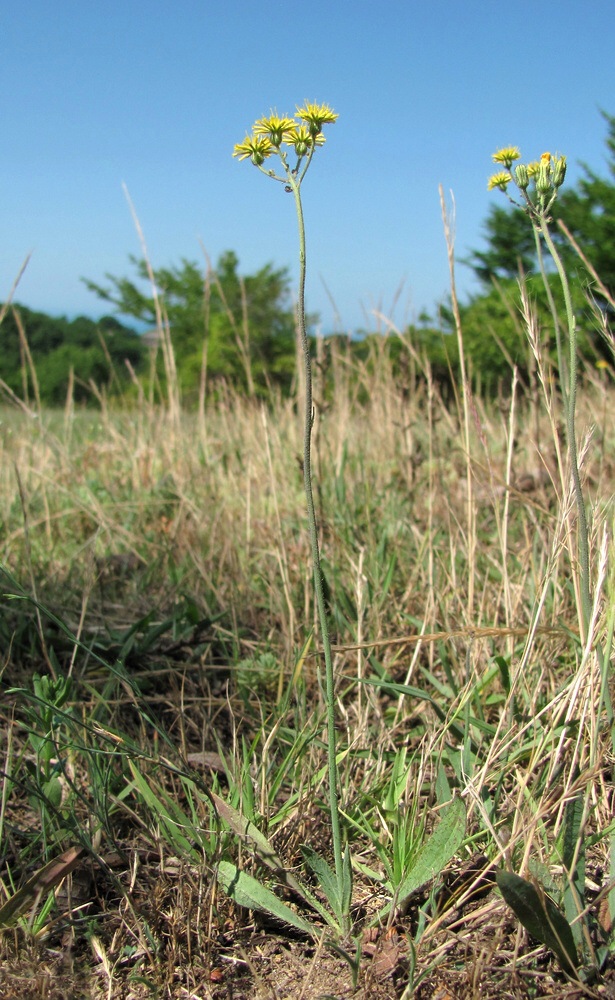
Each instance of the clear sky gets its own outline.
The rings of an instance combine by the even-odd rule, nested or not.
[[[481,0],[274,0],[147,0],[32,0],[4,5],[0,18],[0,299],[5,298],[27,252],[33,254],[15,297],[19,303],[56,314],[100,316],[106,307],[79,282],[82,276],[101,281],[105,273],[130,274],[128,255],[141,253],[121,184],[125,182],[142,224],[153,266],[169,266],[182,258],[203,261],[201,243],[214,261],[227,248],[237,252],[243,274],[269,263],[289,266],[296,281],[297,240],[292,198],[249,163],[232,159],[232,150],[256,119],[274,110],[289,115],[305,100],[329,103],[339,114],[302,187],[308,238],[308,308],[321,314],[323,333],[332,330],[333,313],[324,284],[336,303],[344,330],[376,325],[372,310],[380,309],[402,324],[433,308],[449,289],[437,185],[455,193],[457,256],[481,245],[481,230],[490,202],[504,196],[486,191],[492,152],[501,145],[518,144],[526,161],[548,150],[568,155],[571,181],[579,176],[578,160],[604,173],[606,127],[598,108],[615,115],[614,0],[536,0],[505,5]],[[475,290],[470,270],[459,264],[457,278],[462,297]]]

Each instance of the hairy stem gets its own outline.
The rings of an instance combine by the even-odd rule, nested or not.
[[[312,484],[311,461],[311,436],[313,421],[312,375],[310,354],[305,321],[305,299],[306,253],[305,230],[299,183],[289,170],[288,183],[294,194],[298,222],[300,274],[297,311],[305,374],[305,400],[303,469],[309,532],[312,556],[315,594],[321,632],[321,639],[325,664],[325,679],[327,719],[327,742],[329,799],[335,870],[340,899],[342,898],[343,864],[338,799],[338,772],[336,756],[337,736],[335,722],[335,698],[333,665],[321,566]]]
[[[539,216],[540,231],[558,272],[564,297],[568,330],[569,354],[567,391],[564,396],[568,448],[570,459],[578,521],[577,541],[580,570],[581,614],[585,638],[590,624],[592,605],[590,583],[588,523],[579,470],[576,434],[577,348],[576,325],[568,280],[563,264],[552,239],[543,212]]]

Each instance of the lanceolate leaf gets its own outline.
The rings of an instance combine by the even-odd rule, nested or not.
[[[239,906],[267,913],[287,924],[291,925],[312,936],[317,936],[318,932],[315,927],[285,904],[270,890],[261,884],[253,877],[239,870],[233,863],[222,861],[218,864],[217,875],[218,881],[229,895]]]
[[[79,863],[83,848],[76,846],[65,851],[38,871],[0,907],[0,927],[10,927],[27,907],[33,905],[42,894],[50,891],[64,878],[73,871]]]
[[[340,888],[338,885],[336,877],[326,860],[320,856],[317,852],[307,845],[301,845],[301,851],[304,859],[309,867],[317,877],[320,885],[331,907],[337,916],[341,916],[341,911]]]
[[[216,794],[211,791],[210,796],[220,817],[227,823],[236,835],[243,839],[248,839],[252,841],[261,860],[269,867],[275,870],[281,870],[284,866],[271,844],[252,821],[248,820]]]
[[[349,913],[352,900],[353,877],[352,872],[352,863],[350,845],[347,844],[343,858],[342,877],[342,888],[341,911],[342,916]]]
[[[462,844],[466,828],[466,812],[464,802],[459,798],[455,798],[442,811],[440,821],[416,857],[412,870],[402,884],[397,897],[400,902],[419,889],[433,878],[440,874]]]
[[[269,868],[278,872],[283,881],[303,898],[310,907],[315,910],[329,923],[336,923],[331,916],[306,886],[285,869],[282,862],[269,841],[261,832],[252,821],[248,820],[216,794],[211,791],[210,796],[219,815],[230,827],[236,835],[243,839],[251,841],[258,856]]]
[[[499,870],[496,877],[498,886],[506,903],[510,906],[521,923],[531,935],[553,951],[565,971],[572,976],[577,977],[576,969],[578,957],[571,927],[561,910],[544,891],[540,891],[531,883],[514,873]]]
[[[568,876],[565,888],[563,901],[566,918],[570,922],[575,944],[578,948],[582,943],[582,926],[580,921],[575,919],[584,908],[585,866],[585,845],[583,837],[583,824],[584,808],[583,795],[579,793],[567,802],[564,813],[564,825],[562,851],[562,859],[565,871]]]

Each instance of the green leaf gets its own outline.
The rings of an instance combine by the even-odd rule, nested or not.
[[[395,904],[398,905],[425,885],[433,878],[440,874],[464,841],[466,826],[466,808],[461,798],[455,798],[442,810],[440,821],[416,856],[412,868],[401,885],[396,895]],[[391,910],[393,902],[380,910],[371,925],[378,923]]]
[[[352,893],[353,881],[351,851],[348,843],[344,852],[342,869],[341,906],[341,917],[349,913],[352,900]]]
[[[251,841],[259,858],[270,868],[278,873],[285,883],[302,897],[308,905],[317,912],[326,922],[337,928],[337,924],[325,908],[306,886],[301,883],[297,878],[285,869],[283,863],[266,837],[258,829],[253,822],[244,817],[215,793],[211,792],[210,797],[219,815],[240,838]]]
[[[566,803],[564,814],[562,853],[562,862],[567,876],[564,891],[564,910],[567,919],[570,923],[576,946],[582,946],[583,935],[581,922],[574,919],[584,910],[585,900],[585,846],[583,834],[584,803],[582,794],[578,794]],[[578,778],[578,773],[573,776]]]
[[[609,913],[611,920],[611,925],[615,924],[615,834],[611,832],[609,848],[610,868],[610,883],[612,887],[608,894],[609,906]]]
[[[307,845],[302,845],[301,850],[304,860],[316,876],[323,891],[331,907],[337,916],[341,916],[341,908],[340,889],[335,874],[325,859],[320,856],[317,852]]]
[[[574,978],[578,978],[576,967],[578,963],[578,957],[571,927],[561,910],[543,890],[539,890],[531,883],[512,872],[498,871],[496,878],[498,886],[506,903],[510,906],[521,923],[533,937],[548,947],[557,957],[563,969]]]
[[[438,768],[438,772],[436,778],[435,786],[438,803],[442,806],[452,800],[452,793],[444,765],[440,761]]]
[[[269,867],[274,870],[283,870],[283,863],[266,837],[261,832],[252,821],[248,820],[216,794],[211,792],[211,798],[219,815],[229,826],[234,833],[241,838],[251,840],[261,860]]]
[[[510,694],[511,687],[510,678],[510,669],[508,659],[503,656],[494,656],[494,662],[498,669],[502,686],[506,695]]]
[[[44,782],[42,786],[42,793],[51,805],[56,809],[60,807],[62,800],[62,785],[59,776],[55,775],[48,780]]]
[[[233,863],[222,861],[218,864],[217,873],[217,879],[231,899],[238,905],[242,907],[267,913],[279,920],[296,928],[314,937],[318,936],[317,928],[302,917],[285,904],[270,890],[246,873],[239,870]]]

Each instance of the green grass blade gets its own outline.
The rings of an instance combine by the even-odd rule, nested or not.
[[[194,845],[181,830],[185,829],[196,837],[196,832],[188,817],[184,814],[176,803],[160,789],[159,796],[154,792],[145,777],[141,774],[133,761],[129,759],[129,766],[133,776],[134,787],[160,824],[166,835],[168,844],[182,857],[198,861],[202,860],[201,854],[195,849]]]

